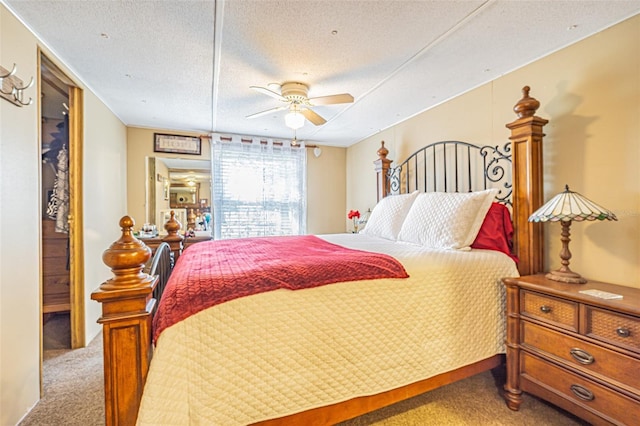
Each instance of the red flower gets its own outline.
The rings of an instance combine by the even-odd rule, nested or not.
[[[360,218],[360,214],[358,210],[350,210],[348,214],[348,219]]]

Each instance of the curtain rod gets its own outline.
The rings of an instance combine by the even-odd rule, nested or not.
[[[231,142],[233,138],[225,136],[220,136],[220,140],[226,142]],[[241,143],[253,143],[253,139],[247,138],[241,138]],[[282,146],[284,142],[278,141],[273,141],[273,146]],[[305,144],[305,148],[315,148],[319,145],[311,144]],[[213,138],[208,135],[201,135],[200,138],[203,139],[207,139],[211,140]],[[265,145],[269,143],[265,140],[261,138],[260,143]],[[300,145],[296,144],[291,147],[297,147]]]

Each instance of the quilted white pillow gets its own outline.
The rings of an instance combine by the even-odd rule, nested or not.
[[[396,240],[409,209],[419,193],[416,191],[412,193],[388,196],[379,201],[372,211],[364,229],[360,232],[362,233],[391,240]]]
[[[497,194],[497,188],[483,191],[466,193],[449,193],[437,192],[420,194],[413,203],[400,230],[398,240],[419,244],[431,248],[454,249],[468,249],[475,239],[492,202]]]

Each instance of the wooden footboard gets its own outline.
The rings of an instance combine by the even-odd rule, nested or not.
[[[143,270],[143,272],[153,277],[158,277],[158,283],[153,292],[153,297],[158,303],[173,269],[174,263],[174,257],[170,245],[164,241],[156,248],[152,258],[148,261]],[[155,314],[155,309],[153,313]]]
[[[288,416],[257,423],[254,426],[277,426],[294,425],[317,426],[332,425],[376,410],[410,398],[497,367],[504,363],[504,355],[497,355],[455,370],[440,374],[431,378],[375,395],[359,397],[339,403],[306,411]]]
[[[120,221],[122,236],[103,253],[103,262],[112,269],[114,277],[106,281],[91,295],[92,299],[102,303],[102,317],[97,321],[103,325],[105,401],[105,425],[134,425],[136,418],[152,354],[151,327],[151,314],[157,301],[151,296],[159,280],[141,271],[151,256],[151,250],[133,236],[134,221],[126,215]]]
[[[151,332],[151,317],[156,301],[153,295],[158,279],[142,272],[144,266],[151,256],[151,250],[133,236],[133,220],[125,215],[120,221],[123,236],[103,254],[103,261],[112,269],[114,277],[101,285],[90,297],[102,304],[102,315],[99,322],[103,325],[106,425],[134,425],[135,423],[152,353]],[[529,87],[524,87],[522,98],[513,109],[519,117],[507,126],[511,131],[513,191],[512,199],[515,234],[515,253],[520,259],[519,268],[520,274],[532,274],[542,270],[542,236],[540,224],[528,223],[528,216],[542,204],[542,128],[548,121],[534,115],[539,103],[529,96]],[[268,424],[329,424],[356,416],[493,368],[500,364],[502,357],[497,355],[472,365],[440,375],[430,379],[377,395],[353,399],[342,403],[263,423]],[[376,165],[379,198],[389,194],[389,171],[392,161],[386,158],[388,153],[383,142]],[[177,238],[172,248],[179,250]],[[514,354],[507,347],[507,357]]]

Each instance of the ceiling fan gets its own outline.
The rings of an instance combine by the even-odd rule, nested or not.
[[[296,82],[286,82],[282,84],[273,83],[269,84],[269,88],[258,86],[250,86],[250,88],[279,100],[287,104],[246,116],[246,118],[254,118],[282,110],[289,109],[289,114],[285,117],[285,121],[289,127],[296,129],[302,127],[305,118],[317,126],[327,122],[324,118],[310,108],[314,106],[347,103],[352,103],[354,100],[353,96],[347,93],[310,98],[308,98],[308,86],[302,83]]]

